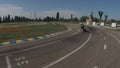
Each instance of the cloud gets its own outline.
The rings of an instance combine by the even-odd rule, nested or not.
[[[70,18],[70,17],[72,13],[74,17],[80,17],[80,13],[76,11],[71,10],[67,10],[63,9],[61,10],[54,10],[41,12],[38,12],[38,16],[41,16],[43,18],[47,16],[56,17],[56,13],[59,12],[60,13],[60,17],[69,18]]]
[[[22,7],[17,6],[9,4],[0,4],[0,16],[4,16],[10,14],[12,16],[28,16],[30,14],[28,12],[24,11],[24,8]]]
[[[33,12],[34,13],[27,11],[26,12],[24,7],[22,7],[10,4],[0,4],[0,16],[5,16],[9,14],[12,16],[23,16],[32,18],[39,17],[44,18],[48,16],[55,17],[56,17],[56,13],[59,12],[60,13],[60,17],[69,18],[70,18],[70,17],[72,13],[74,17],[80,17],[80,12],[72,10],[63,9],[55,10],[41,11],[42,12],[37,11],[35,12],[37,13]]]

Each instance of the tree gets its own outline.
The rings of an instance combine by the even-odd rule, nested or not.
[[[39,17],[39,21],[42,21],[41,17]]]
[[[108,24],[115,22],[117,23],[119,21],[115,19],[111,19],[106,22],[108,23],[110,23]]]
[[[94,17],[93,16],[94,13],[92,11],[90,17],[93,22]]]
[[[5,23],[5,17],[3,15],[3,23]]]
[[[118,20],[118,24],[120,24],[120,20]]]
[[[71,14],[71,22],[73,19],[73,14]]]
[[[2,23],[2,20],[0,16],[0,23]]]
[[[72,20],[78,22],[79,21],[77,17],[76,17]]]
[[[113,19],[111,19],[111,22],[117,22],[117,20]]]
[[[80,18],[80,22],[85,22],[87,21],[85,20],[90,18],[87,16],[83,16]]]
[[[56,20],[59,21],[60,16],[58,11],[56,15]]]
[[[3,16],[3,22],[6,23],[7,23],[7,16]]]
[[[103,14],[103,11],[98,11],[98,14],[100,18],[99,17],[99,22],[101,22]]]
[[[99,19],[96,17],[94,17],[93,21],[98,22],[99,22]]]
[[[55,18],[53,17],[51,17],[51,21],[55,21]],[[60,18],[59,21],[61,21]]]
[[[7,22],[8,22],[12,21],[10,19],[10,13],[7,18]]]
[[[18,16],[15,16],[15,22],[19,22]]]
[[[44,21],[50,22],[52,20],[51,17],[47,16],[48,17],[44,18]]]
[[[40,20],[37,18],[34,20],[37,22]]]
[[[14,18],[12,16],[11,22],[14,22]]]
[[[107,22],[108,16],[108,15],[103,16],[105,17],[104,23],[105,22]]]
[[[67,20],[63,17],[61,17],[60,20],[61,21],[65,22]]]

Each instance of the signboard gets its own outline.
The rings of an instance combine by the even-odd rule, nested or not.
[[[104,22],[100,22],[102,23],[99,25],[104,26]]]
[[[95,27],[96,23],[97,22],[93,22],[92,26],[93,24]]]
[[[89,25],[89,22],[87,22],[87,25]]]
[[[117,23],[113,23],[112,22],[111,27],[116,28],[117,27]]]
[[[93,21],[89,18],[90,19],[86,19],[87,25],[91,24],[89,23]]]

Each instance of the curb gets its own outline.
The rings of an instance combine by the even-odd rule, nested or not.
[[[6,42],[4,42],[0,43],[0,46],[6,46],[13,45],[17,44],[30,42],[33,41],[41,40],[45,39],[59,35],[63,34],[64,33],[69,31],[70,30],[65,30],[65,31],[54,33],[48,35],[40,36],[32,38],[28,38],[20,40],[14,40]]]

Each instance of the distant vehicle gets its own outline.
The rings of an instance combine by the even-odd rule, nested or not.
[[[84,24],[81,24],[81,29],[84,31],[82,32],[87,32],[87,31]]]

